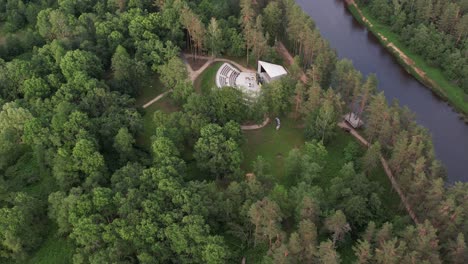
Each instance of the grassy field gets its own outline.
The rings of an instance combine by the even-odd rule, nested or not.
[[[36,251],[31,254],[31,258],[26,262],[30,264],[63,264],[72,263],[73,249],[72,243],[64,237],[59,236],[57,232],[57,227],[52,221],[48,221],[46,236],[40,247]],[[25,188],[24,191],[38,199],[47,202],[48,194],[58,189],[57,188],[55,180],[50,172],[51,171],[41,171],[41,177],[38,182]]]
[[[216,62],[212,64],[202,72],[194,82],[194,87],[196,92],[200,93],[204,93],[209,89],[216,87],[215,79],[217,71],[221,66],[224,62]]]
[[[348,5],[348,8],[353,15],[359,22],[367,27],[379,40],[385,47],[390,41],[416,63],[414,65],[425,72],[428,79],[435,84],[431,84],[407,65],[391,48],[387,48],[397,57],[399,62],[415,77],[434,92],[447,101],[466,116],[468,113],[468,95],[459,87],[458,87],[449,81],[442,72],[441,69],[428,65],[422,57],[414,53],[403,43],[401,41],[399,36],[391,31],[389,27],[380,23],[372,17],[366,8],[362,8],[361,11],[373,26],[374,27],[370,27],[365,23],[364,23],[358,11],[354,5]],[[387,38],[387,42],[378,35],[378,32]]]
[[[39,249],[27,263],[32,264],[65,264],[72,263],[73,250],[73,246],[71,242],[65,238],[58,235],[56,226],[51,226],[48,231],[48,235],[42,245]]]
[[[157,74],[152,74],[152,75],[145,77],[142,81],[140,85],[140,87],[138,91],[139,93],[137,97],[136,98],[136,104],[137,106],[141,106],[143,105],[157,96],[162,93],[166,90],[161,83]]]
[[[143,116],[143,133],[137,137],[137,145],[141,147],[149,150],[151,143],[151,138],[154,134],[156,128],[153,122],[153,115],[158,109],[166,113],[172,113],[170,112],[180,111],[179,107],[175,104],[169,94],[167,95],[151,105],[147,108],[142,111],[144,111]]]
[[[294,120],[287,118],[281,118],[281,127],[278,131],[275,129],[276,123],[274,120],[261,130],[244,131],[245,142],[242,148],[244,156],[244,161],[242,165],[242,168],[247,171],[251,171],[253,161],[255,161],[258,156],[262,156],[271,166],[271,171],[282,183],[287,185],[288,180],[284,178],[284,160],[293,148],[301,148],[305,142],[303,130],[299,128]]]

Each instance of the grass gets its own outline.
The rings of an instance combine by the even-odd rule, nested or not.
[[[155,134],[156,127],[153,121],[153,116],[156,111],[161,110],[162,112],[169,113],[179,111],[180,109],[174,102],[169,93],[168,95],[167,95],[151,105],[145,109],[143,109],[143,132],[137,138],[137,145],[145,149],[149,150],[151,143],[151,137]]]
[[[138,96],[134,99],[136,99],[136,104],[137,106],[141,106],[143,105],[157,96],[162,93],[166,90],[161,83],[157,74],[152,74],[142,79],[139,90],[138,91]]]
[[[271,166],[271,171],[274,176],[278,178],[280,182],[287,184],[289,179],[284,179],[284,160],[293,148],[301,148],[305,142],[303,130],[297,127],[297,123],[293,120],[289,118],[281,118],[281,128],[278,130],[275,129],[276,123],[275,121],[270,122],[267,126],[259,130],[245,131],[244,134],[246,140],[242,147],[244,158],[242,168],[247,171],[251,171],[253,161],[255,161],[258,156],[262,156]]]
[[[206,93],[207,89],[210,89],[216,86],[215,80],[216,74],[218,70],[224,62],[216,62],[212,64],[202,72],[194,82],[194,87],[196,92],[201,93]]]
[[[72,259],[74,248],[71,242],[65,237],[60,236],[58,233],[57,226],[51,221],[47,221],[47,232],[43,232],[47,235],[38,249],[34,252],[32,252],[31,257],[26,263],[33,264],[63,264],[72,263]],[[40,172],[40,180],[37,182],[24,188],[23,191],[47,204],[48,195],[57,190],[57,186],[55,180],[49,170],[41,170],[37,167],[36,170]],[[32,160],[30,163],[34,163]]]
[[[48,235],[42,245],[29,260],[27,263],[32,264],[65,264],[72,263],[72,259],[74,248],[71,242],[65,238],[60,236],[57,231],[57,227],[55,225],[51,225],[48,231]]]
[[[445,100],[446,100],[459,111],[464,113],[465,117],[468,113],[468,95],[459,87],[450,82],[443,73],[440,68],[430,66],[421,56],[414,53],[401,41],[398,35],[391,31],[390,27],[383,24],[374,19],[366,8],[361,9],[362,13],[374,27],[370,27],[365,23],[364,23],[357,9],[354,5],[348,5],[348,8],[353,15],[360,23],[364,25],[378,38],[380,42],[398,58],[399,63],[403,65],[411,74],[440,97]],[[400,57],[393,49],[387,47],[388,42],[391,42],[410,58],[414,61],[415,65],[426,73],[426,78],[424,78],[417,73],[410,67]],[[388,39],[387,42],[379,36],[378,32]]]

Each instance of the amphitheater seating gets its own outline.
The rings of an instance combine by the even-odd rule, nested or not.
[[[228,86],[235,87],[236,85],[236,78],[239,76],[240,72],[235,68],[231,65],[227,63],[224,63],[218,71],[217,78],[217,82],[219,87]]]

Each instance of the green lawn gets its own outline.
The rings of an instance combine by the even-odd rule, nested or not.
[[[72,258],[74,249],[71,242],[65,238],[58,235],[56,226],[51,226],[48,231],[48,235],[45,240],[41,246],[29,260],[27,263],[32,264],[63,264],[72,263]]]
[[[215,80],[216,74],[218,70],[224,62],[216,62],[212,64],[202,72],[194,82],[194,87],[196,92],[200,93],[204,93],[208,90],[216,86]]]
[[[137,144],[141,147],[150,150],[151,138],[154,134],[156,128],[153,122],[153,114],[158,110],[168,113],[179,111],[180,109],[173,101],[170,94],[167,95],[151,105],[147,108],[142,110],[144,111],[143,116],[143,133],[137,137]]]
[[[301,128],[297,128],[297,124],[294,120],[287,118],[281,118],[281,127],[278,131],[275,129],[277,121],[273,120],[267,126],[259,130],[245,131],[245,142],[242,147],[244,157],[244,161],[242,165],[243,169],[250,172],[252,169],[252,164],[258,156],[262,156],[271,166],[271,172],[283,183],[288,183],[288,179],[284,179],[284,160],[293,148],[301,148],[305,142],[303,130]]]
[[[46,228],[48,232],[44,232],[46,236],[37,250],[31,254],[31,258],[26,262],[32,264],[63,264],[72,263],[72,259],[74,248],[71,242],[64,237],[58,235],[57,231],[57,227],[52,221],[48,221]],[[37,199],[47,203],[48,195],[57,190],[56,182],[49,170],[41,170],[37,167],[36,171],[40,171],[40,180],[37,182],[27,187],[23,190]]]
[[[379,37],[377,33],[381,34],[387,38],[389,43],[390,41],[410,58],[414,61],[416,66],[426,72],[427,77],[431,79],[436,85],[436,87],[428,87],[444,99],[449,101],[454,107],[465,114],[468,114],[468,95],[459,87],[448,80],[442,72],[440,68],[429,66],[422,57],[412,52],[405,44],[400,41],[400,37],[389,29],[391,28],[382,24],[373,18],[366,8],[361,8],[361,11],[366,18],[372,23],[373,27],[368,29],[386,46],[386,42]],[[349,10],[360,23],[365,25],[360,17],[356,8],[352,5],[348,5]],[[416,73],[413,70],[406,66],[403,60],[399,58],[399,62],[409,70],[413,76],[428,86],[424,80]]]
[[[137,106],[141,106],[143,105],[157,96],[162,93],[166,90],[161,83],[157,74],[153,74],[151,75],[146,77],[142,79],[138,92],[138,96],[134,99],[136,99],[136,104]]]

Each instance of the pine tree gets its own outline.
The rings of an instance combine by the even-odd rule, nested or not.
[[[348,223],[344,214],[341,210],[337,210],[334,214],[328,217],[325,221],[325,226],[329,231],[333,233],[333,247],[335,247],[336,243],[337,242],[342,240],[346,234],[347,233],[351,230],[350,226]]]
[[[354,250],[356,257],[357,255],[357,263],[362,264],[372,263],[373,255],[373,250],[370,243],[366,240],[358,240],[357,246],[353,246],[353,252]]]
[[[210,51],[211,49],[211,55],[214,57],[219,55],[222,49],[223,45],[222,33],[221,29],[220,29],[217,21],[216,18],[211,18],[210,23],[207,30],[207,45],[209,49]]]
[[[281,230],[280,224],[282,217],[280,209],[278,205],[273,201],[265,197],[264,199],[253,204],[252,205],[249,211],[250,220],[255,227],[254,238],[255,236],[254,244],[256,245],[258,241],[264,241],[266,237],[266,239],[269,243],[269,247],[272,248],[273,239],[280,236]]]
[[[456,28],[456,26],[460,10],[459,6],[455,3],[448,3],[444,8],[443,12],[438,22],[438,26],[440,30],[441,30],[447,34],[452,34]]]
[[[368,148],[365,154],[362,158],[362,162],[364,171],[367,173],[369,173],[375,170],[378,166],[380,162],[381,151],[381,147],[379,142],[375,142]]]
[[[328,240],[321,243],[320,244],[317,255],[318,259],[319,259],[319,263],[326,264],[337,264],[341,262],[341,260],[340,255],[335,251],[333,243],[329,240]]]

